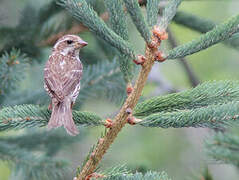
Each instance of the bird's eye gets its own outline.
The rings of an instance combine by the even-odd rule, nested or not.
[[[67,44],[72,44],[74,42],[71,40],[67,40]]]

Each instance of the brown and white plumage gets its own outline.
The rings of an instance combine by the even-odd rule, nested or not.
[[[83,67],[81,62],[79,58],[79,50],[88,44],[78,36],[72,35],[65,35],[57,41],[53,49],[52,53],[47,62],[44,71],[44,87],[52,99],[52,112],[51,117],[48,124],[48,129],[56,128],[63,125],[67,131],[71,135],[76,135],[79,133],[77,128],[73,120],[72,115],[72,107],[79,93],[80,87],[80,82],[82,75]]]

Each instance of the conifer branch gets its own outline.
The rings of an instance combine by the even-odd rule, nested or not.
[[[105,0],[105,4],[109,13],[109,20],[112,28],[114,32],[115,32],[125,40],[127,41],[129,40],[128,33],[126,17],[126,14],[124,10],[124,5],[122,0],[115,1],[109,0]],[[134,68],[133,63],[128,57],[124,55],[120,55],[120,59],[122,59],[119,61],[120,65],[121,72],[123,73],[126,83],[129,83],[131,79],[132,81]]]
[[[97,173],[102,174],[106,177],[109,178],[113,178],[117,176],[126,175],[132,174],[130,172],[124,164],[123,165],[119,165],[114,167],[109,168],[105,170],[101,170],[97,171]]]
[[[212,158],[220,162],[226,163],[233,164],[239,168],[239,153],[238,155],[239,149],[239,139],[238,135],[230,133],[217,133],[217,134],[208,140],[207,140],[205,145],[207,154]]]
[[[167,6],[164,8],[162,17],[161,18],[158,26],[163,30],[165,30],[166,29],[168,25],[174,17],[177,11],[178,6],[181,4],[182,0],[170,0],[173,2],[169,2]]]
[[[210,20],[196,16],[192,14],[180,11],[178,12],[177,12],[173,20],[178,24],[182,25],[196,31],[203,33],[205,33],[211,30],[215,27],[216,27],[216,23]],[[235,33],[237,34],[233,34],[231,38],[223,42],[224,44],[237,49],[238,51],[239,43],[239,33]]]
[[[129,39],[128,34],[127,24],[125,10],[124,12],[124,7],[123,0],[114,1],[108,0],[104,0],[106,7],[109,13],[109,19],[111,27],[115,33],[122,37],[124,40],[128,40]]]
[[[232,102],[230,103],[221,104],[215,105],[211,105],[203,107],[190,109],[180,110],[179,110],[172,112],[166,112],[156,113],[148,116],[142,119],[142,121],[138,124],[148,127],[156,127],[167,128],[174,127],[172,128],[193,127],[202,127],[222,129],[228,126],[230,126],[236,123],[238,123],[239,117],[238,108],[239,110],[239,102]]]
[[[151,33],[148,25],[141,11],[141,9],[138,3],[138,0],[124,0],[125,4],[129,14],[130,14],[132,19],[134,23],[141,35],[147,43],[150,43],[151,39]]]
[[[106,152],[117,136],[118,134],[125,125],[127,123],[128,115],[127,111],[129,108],[133,110],[137,103],[141,95],[143,89],[148,77],[154,63],[155,55],[154,56],[154,51],[148,47],[146,47],[145,54],[145,62],[144,62],[140,71],[132,92],[128,96],[119,112],[115,117],[112,126],[107,132],[105,136],[101,138],[91,154],[91,155],[85,164],[82,168],[80,173],[77,176],[77,180],[83,180],[89,175],[93,173]],[[177,12],[171,12],[168,15],[170,16],[169,20],[171,18],[172,14],[174,14]],[[169,3],[177,3],[177,1],[172,1]],[[170,9],[175,11],[177,10],[175,9]],[[167,19],[169,18],[164,17]],[[164,15],[167,16],[167,14]]]
[[[118,58],[114,58],[114,59],[110,61],[106,59],[102,62],[95,64],[86,66],[83,71],[84,75],[81,81],[81,89],[75,105],[74,107],[78,107],[88,98],[93,98],[101,96],[101,97],[105,97],[112,101],[117,103],[121,103],[125,96],[125,88],[126,84],[123,79],[118,63]],[[43,88],[35,92],[27,91],[19,93],[16,93],[9,98],[5,99],[3,105],[8,106],[23,104],[34,104],[47,105],[49,98],[47,94]]]
[[[28,60],[25,54],[22,54],[19,50],[13,49],[12,50],[10,53],[7,53],[7,52],[0,57],[0,103],[6,95],[16,88],[19,82],[23,77],[25,73],[21,73],[25,70],[27,64],[27,60]]]
[[[147,8],[147,21],[151,29],[155,24],[156,26],[158,19],[159,6],[160,0],[148,0],[147,3],[146,10]]]
[[[222,81],[216,82],[207,82],[200,85],[195,88],[184,91],[183,92],[175,93],[163,96],[155,97],[138,104],[137,105],[134,110],[134,115],[138,117],[144,117],[150,115],[154,113],[163,112],[171,112],[181,110],[187,110],[196,108],[205,107],[212,105],[217,105],[225,103],[228,103],[232,101],[239,101],[239,82],[235,81],[236,82],[230,81]]]
[[[7,143],[7,144],[17,146],[18,149],[23,149],[27,151],[35,151],[40,152],[38,151],[45,152],[43,153],[47,155],[45,156],[51,156],[56,155],[58,151],[62,150],[62,148],[68,147],[73,143],[78,141],[84,137],[84,133],[83,135],[81,131],[81,136],[74,137],[68,136],[65,132],[64,134],[61,130],[49,131],[40,131],[36,129],[29,131],[27,131],[21,135],[6,137],[2,137],[0,138],[0,142]]]
[[[50,118],[51,112],[45,108],[35,105],[17,105],[19,106],[7,107],[6,107],[0,110],[0,131],[4,131],[6,130],[23,128],[28,127],[41,127],[46,126]],[[90,126],[95,126],[100,125],[102,124],[101,119],[100,117],[93,113],[87,112],[73,111],[73,118],[75,122],[77,125]]]
[[[202,18],[186,12],[180,11],[178,12],[177,12],[173,19],[174,22],[176,23],[184,26],[202,33],[205,33],[213,29],[216,25],[214,22],[205,18]]]
[[[215,45],[215,44],[228,39],[234,34],[238,32],[239,30],[239,26],[238,28],[239,22],[239,15],[236,16],[231,18],[227,21],[217,26],[212,30],[203,35],[202,35],[198,38],[192,41],[177,47],[172,50],[168,53],[167,59],[172,59],[181,58],[191,54],[193,54],[209,47]]]
[[[171,180],[165,172],[157,173],[159,172],[153,172],[149,171],[144,174],[137,172],[134,174],[125,174],[114,176],[110,176],[106,178],[103,179],[106,180]]]
[[[89,6],[85,0],[75,1],[77,0],[58,0],[59,4],[68,10],[72,15],[74,17],[81,22],[93,32],[97,35],[102,38],[110,44],[118,49],[120,52],[133,59],[136,57],[133,49],[130,43],[126,41],[114,32],[109,28],[107,26],[104,21],[100,18],[99,17],[95,11]]]
[[[113,142],[117,136],[118,134],[127,122],[128,113],[125,111],[129,108],[133,109],[135,106],[141,95],[142,91],[147,79],[149,73],[154,63],[154,56],[150,49],[147,48],[146,53],[146,61],[142,67],[142,68],[135,84],[134,89],[125,101],[125,102],[117,116],[114,118],[114,122],[113,125],[102,139],[102,140],[96,147],[93,152],[94,156],[91,156],[85,165],[82,169],[81,173],[78,175],[77,179],[80,180],[84,180],[86,176],[94,172],[98,164],[107,150]]]
[[[106,97],[110,100],[112,100],[117,103],[118,102],[122,102],[122,98],[123,100],[125,96],[125,88],[126,84],[123,79],[118,63],[119,62],[118,58],[115,58],[111,61],[106,60],[93,65],[88,66],[84,71],[84,75],[81,81],[81,90],[79,94],[78,99],[76,103],[76,106],[87,98],[92,97],[97,97],[101,96]]]
[[[13,162],[14,166],[14,170],[12,173],[12,177],[16,177],[16,179],[23,178],[21,179],[30,180],[35,180],[44,179],[49,180],[57,178],[58,179],[62,179],[63,176],[66,171],[66,162],[64,161],[54,160],[45,156],[42,156],[36,157],[31,153],[30,152],[23,149],[19,149],[18,147],[4,142],[0,142],[0,159],[4,160],[10,163],[10,166]]]
[[[49,98],[47,94],[43,88],[41,89],[36,91],[32,91],[28,90],[21,92],[17,92],[6,98],[4,100],[2,104],[2,106],[10,106],[26,104],[47,105],[45,104],[48,103]]]

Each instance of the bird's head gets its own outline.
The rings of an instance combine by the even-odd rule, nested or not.
[[[79,53],[79,50],[88,44],[88,43],[82,40],[79,36],[73,35],[65,35],[58,40],[54,46],[53,50],[59,52],[63,55],[75,54]]]

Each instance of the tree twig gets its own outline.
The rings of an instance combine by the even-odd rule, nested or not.
[[[146,60],[142,67],[134,87],[134,89],[128,97],[125,102],[120,111],[114,119],[114,122],[112,128],[111,127],[103,139],[102,137],[101,140],[98,144],[87,162],[82,169],[81,173],[78,175],[77,180],[83,180],[90,174],[92,174],[101,160],[103,156],[109,148],[118,134],[125,125],[127,123],[127,119],[128,115],[125,111],[129,108],[133,109],[138,101],[148,77],[150,71],[154,63],[154,56],[152,51],[148,48],[146,48]]]
[[[198,78],[193,70],[187,62],[185,58],[179,58],[179,61],[182,66],[184,69],[190,82],[193,87],[196,87],[200,82]],[[178,46],[177,43],[176,39],[175,39],[173,34],[170,29],[169,27],[168,29],[168,33],[169,35],[168,40],[172,47],[173,48],[177,47]]]

